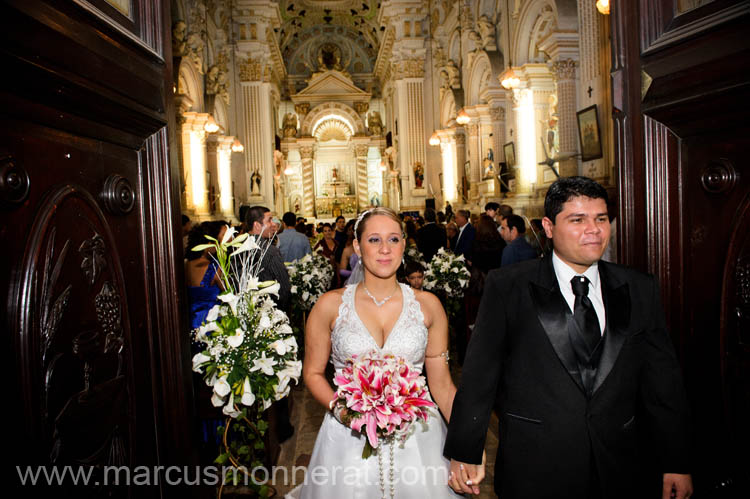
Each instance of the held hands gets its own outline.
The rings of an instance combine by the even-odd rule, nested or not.
[[[687,499],[691,497],[693,490],[691,475],[687,474],[683,474],[665,473],[663,476],[663,484],[662,499]]]
[[[482,461],[481,465],[468,464],[459,462],[452,459],[449,466],[451,470],[448,485],[456,492],[460,494],[465,493],[477,495],[480,491],[479,486],[485,476],[485,470],[486,454],[483,450]]]

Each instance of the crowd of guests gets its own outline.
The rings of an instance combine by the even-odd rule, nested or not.
[[[483,213],[477,214],[461,208],[455,212],[447,204],[445,213],[428,207],[421,216],[412,212],[401,214],[404,223],[407,248],[415,246],[421,253],[428,264],[437,252],[442,248],[464,257],[471,276],[460,317],[457,322],[456,345],[460,363],[463,358],[484,286],[484,280],[490,270],[542,256],[552,249],[539,219],[527,220],[514,213],[511,206],[488,202]],[[279,221],[269,209],[261,206],[242,206],[240,210],[241,225],[236,228],[239,233],[248,233],[268,242],[269,249],[264,254],[260,279],[279,281],[280,290],[277,302],[279,308],[288,312],[291,295],[289,277],[284,263],[294,261],[314,251],[328,258],[335,271],[332,288],[342,287],[355,269],[359,259],[353,247],[355,218],[348,220],[339,215],[332,224],[319,221],[316,225],[291,212],[285,213]],[[206,241],[206,236],[221,240],[228,224],[223,221],[208,221],[193,226],[183,214],[183,234],[186,258],[185,271],[191,314],[191,327],[196,328],[201,324],[222,289],[222,282],[210,253],[210,249],[197,252],[191,249]],[[402,281],[421,290],[425,269],[420,263],[409,260],[399,273]]]

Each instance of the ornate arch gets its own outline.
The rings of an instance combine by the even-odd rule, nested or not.
[[[578,31],[578,25],[576,0],[533,0],[522,5],[519,17],[519,21],[514,29],[511,49],[513,63],[517,66],[530,62],[544,62],[539,60],[536,46],[539,39],[554,31]]]
[[[306,136],[311,136],[313,131],[312,128],[320,119],[328,115],[340,116],[351,128],[355,134],[365,134],[365,126],[364,122],[357,112],[352,108],[345,104],[337,102],[327,102],[318,105],[309,112],[305,117],[301,125],[301,135]]]
[[[491,52],[479,51],[473,58],[468,73],[466,101],[466,105],[474,105],[483,103],[481,95],[486,88],[500,88],[499,81],[499,77],[502,73],[504,69],[504,59],[500,53],[496,51]]]
[[[197,71],[193,63],[187,58],[182,58],[179,69],[178,84],[178,94],[183,94],[188,96],[191,100],[193,104],[191,110],[197,112],[202,112],[204,109],[204,102],[202,80],[202,76]]]

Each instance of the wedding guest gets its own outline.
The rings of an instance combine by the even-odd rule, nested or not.
[[[338,263],[336,260],[335,255],[338,245],[333,236],[333,228],[329,223],[325,223],[322,227],[323,238],[318,241],[314,248],[314,251],[321,254],[329,260],[335,272],[334,278],[332,282],[331,290],[339,287],[339,280]]]
[[[278,235],[279,245],[279,249],[284,262],[291,262],[303,257],[311,252],[310,243],[306,236],[295,229],[295,215],[291,212],[286,212],[282,218],[285,229],[282,233]]]
[[[406,279],[413,290],[421,290],[423,285],[424,277],[424,267],[418,262],[410,260],[406,264],[405,269]]]
[[[537,253],[529,244],[524,236],[526,229],[524,219],[517,215],[513,214],[503,219],[501,223],[501,235],[508,245],[503,252],[501,266],[507,266],[526,260],[537,258]]]
[[[447,248],[454,252],[455,252],[455,249],[458,236],[458,228],[455,222],[449,222],[446,226]]]

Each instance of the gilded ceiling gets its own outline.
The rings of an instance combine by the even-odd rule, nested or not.
[[[343,70],[351,74],[370,73],[377,55],[382,32],[377,22],[377,14],[381,3],[377,0],[278,0],[282,23],[279,33],[279,44],[289,75],[308,76],[319,69],[320,63],[319,59],[321,47],[327,44],[336,44],[340,49],[340,64]]]

